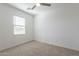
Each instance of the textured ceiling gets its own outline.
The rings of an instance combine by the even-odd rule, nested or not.
[[[34,6],[36,4],[34,3],[10,3],[10,5],[15,7],[21,10],[29,13],[35,15],[44,13],[48,12],[52,12],[56,10],[54,9],[57,8],[56,11],[57,9],[60,10],[61,8],[65,10],[66,9],[73,8],[76,9],[74,8],[79,8],[79,4],[77,3],[51,3],[51,6],[50,7],[46,6],[41,6],[34,8],[36,9],[31,10],[27,10],[27,8],[30,8]]]
[[[51,10],[52,9],[52,5],[51,7],[46,6],[42,6],[36,7],[36,8],[32,10],[28,10],[28,8],[32,8],[35,4],[36,3],[10,3],[10,5],[15,7],[21,10],[29,13],[35,15],[37,14],[46,12]]]

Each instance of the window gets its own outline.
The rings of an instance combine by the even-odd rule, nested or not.
[[[25,19],[17,16],[14,16],[13,22],[14,26],[14,33],[15,35],[20,34],[25,34]]]

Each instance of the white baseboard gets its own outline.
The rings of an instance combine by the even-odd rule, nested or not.
[[[53,45],[64,48],[73,50],[78,51],[79,51],[79,49],[66,46],[61,45],[61,44],[50,42],[46,40],[35,40],[37,41],[45,43],[52,45]]]
[[[16,44],[10,47],[0,49],[0,52],[2,52],[8,49],[16,47],[22,45],[26,43],[28,43],[34,40],[27,40],[29,41],[25,41],[18,43],[20,44]]]

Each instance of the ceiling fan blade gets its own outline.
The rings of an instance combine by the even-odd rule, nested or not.
[[[35,5],[31,8],[33,9],[37,6]]]
[[[27,8],[27,10],[32,10],[37,6],[35,5],[31,8]]]
[[[51,6],[51,4],[47,3],[40,3],[40,5],[49,6]]]

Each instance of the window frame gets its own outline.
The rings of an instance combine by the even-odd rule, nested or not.
[[[25,34],[25,22],[25,18],[17,16],[13,16],[13,27],[14,29],[13,34],[16,35],[21,35]],[[16,25],[17,22],[15,20],[18,18],[23,19],[24,21],[24,25],[18,24],[20,25]],[[21,27],[24,27],[23,31],[24,29],[23,33],[20,29],[20,32],[15,29],[23,28]],[[16,19],[16,17],[17,17],[17,18]],[[17,28],[18,27],[20,28]],[[21,32],[22,32],[22,33],[21,34]]]

